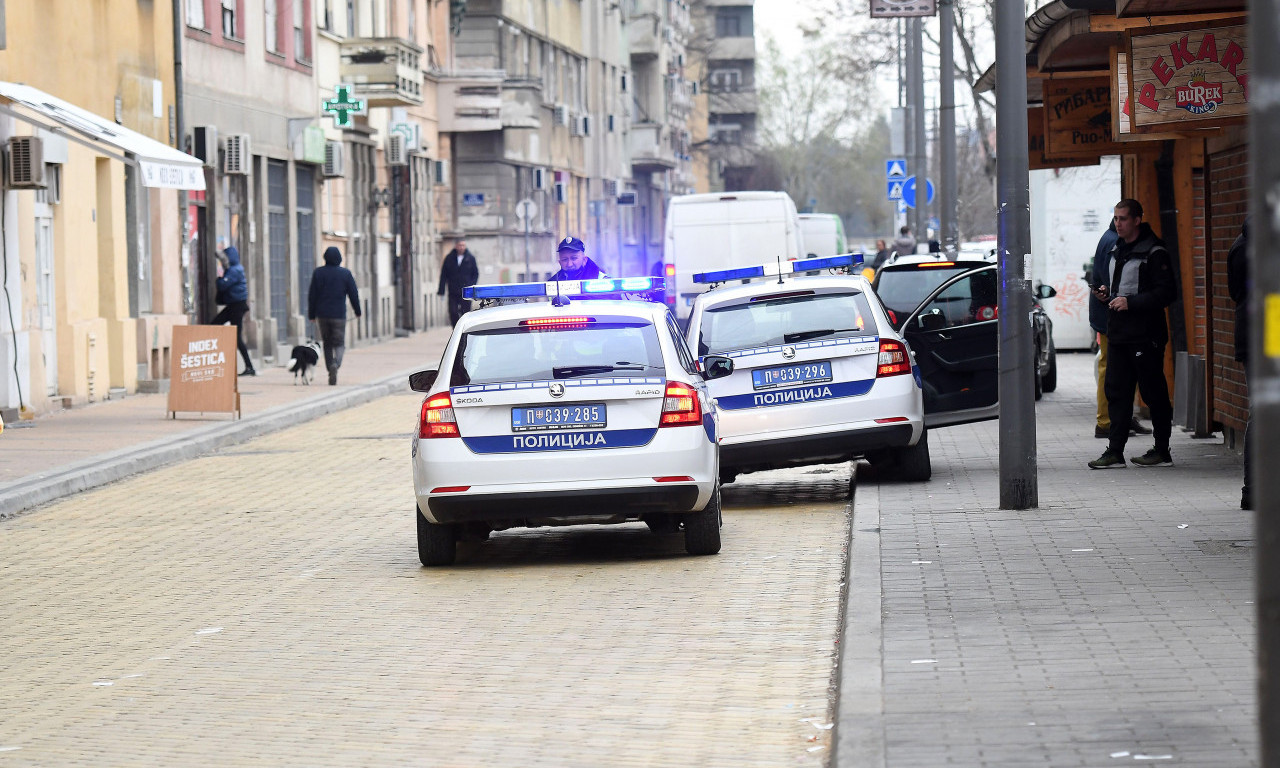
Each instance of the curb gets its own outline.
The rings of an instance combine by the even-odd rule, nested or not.
[[[885,745],[882,652],[882,609],[880,509],[878,485],[858,486],[855,461],[852,505],[845,577],[845,599],[841,616],[840,637],[836,677],[837,685],[831,767],[882,768],[886,765]]]
[[[372,401],[408,388],[407,376],[420,368],[413,368],[366,384],[316,398],[278,406],[237,421],[200,427],[191,432],[121,449],[67,465],[50,473],[21,479],[0,487],[0,520],[9,519],[38,506],[169,464],[187,460],[273,432]]]

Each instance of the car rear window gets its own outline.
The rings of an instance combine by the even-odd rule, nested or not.
[[[875,286],[875,291],[890,313],[896,327],[913,311],[935,290],[947,280],[968,270],[971,267],[958,265],[953,267],[911,268],[896,269],[886,268],[878,275]]]
[[[462,335],[451,376],[451,386],[504,382],[533,381],[575,378],[605,378],[662,375],[665,370],[660,346],[654,326],[646,320],[615,322],[585,322],[580,325],[534,328],[521,325],[473,331]]]
[[[721,353],[754,347],[856,336],[878,331],[866,296],[859,292],[823,293],[805,292],[805,295],[784,295],[776,298],[764,297],[710,308],[704,312],[699,329],[698,350],[700,355]]]

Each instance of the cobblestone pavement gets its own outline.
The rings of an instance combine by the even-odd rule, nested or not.
[[[1058,390],[1037,403],[1039,509],[999,510],[998,421],[939,430],[930,434],[934,474],[929,484],[870,483],[860,469],[855,510],[854,572],[864,565],[856,538],[873,532],[880,538],[878,574],[882,590],[883,712],[839,722],[840,765],[918,768],[945,766],[1114,766],[1150,763],[1218,768],[1258,765],[1254,646],[1253,520],[1239,509],[1241,459],[1222,445],[1222,437],[1198,440],[1176,428],[1171,446],[1175,467],[1089,471],[1086,462],[1102,453],[1105,441],[1093,439],[1094,405],[1089,355],[1060,354]],[[1125,456],[1139,455],[1151,445],[1151,437],[1134,437]],[[856,748],[845,761],[845,738]],[[869,614],[853,612],[854,625]]]
[[[687,557],[680,536],[655,537],[642,526],[502,532],[463,551],[455,568],[422,569],[415,553],[408,436],[420,398],[404,393],[75,496],[0,524],[0,766],[349,765],[498,766],[824,766],[831,732],[830,694],[848,527],[848,468],[814,468],[750,477],[725,489],[724,549],[717,557]]]

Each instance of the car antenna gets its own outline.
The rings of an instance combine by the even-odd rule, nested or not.
[[[775,258],[777,263],[778,269],[778,284],[781,285],[785,283],[782,278],[781,265],[781,258],[779,253],[775,253]]]

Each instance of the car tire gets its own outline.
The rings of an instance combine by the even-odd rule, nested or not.
[[[909,482],[921,482],[928,481],[931,477],[931,463],[928,442],[928,435],[927,430],[915,446],[898,449],[896,453],[896,465],[894,469],[894,474],[898,480]]]
[[[423,566],[439,566],[453,564],[456,558],[457,531],[453,525],[430,523],[418,508],[416,512],[417,524],[417,538],[419,557]]]
[[[1041,378],[1041,390],[1046,393],[1051,393],[1056,390],[1057,380],[1056,349],[1052,341],[1050,341],[1047,367]]]
[[[715,555],[721,550],[721,498],[718,484],[708,504],[702,511],[686,514],[683,519],[686,552],[691,555]]]
[[[1034,367],[1033,379],[1034,401],[1041,401],[1044,389],[1043,386],[1042,373],[1040,361],[1040,351],[1038,347],[1035,350],[1033,361]]]

